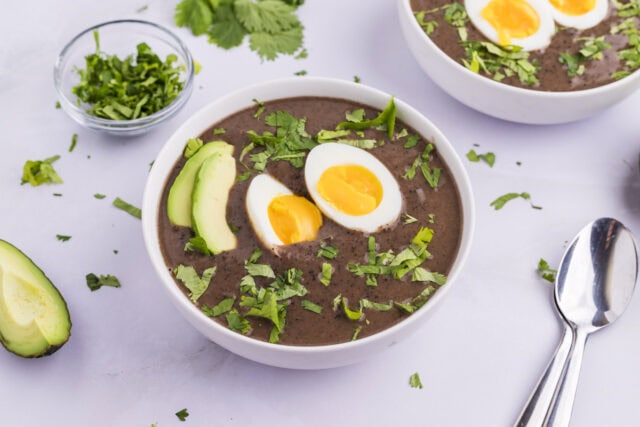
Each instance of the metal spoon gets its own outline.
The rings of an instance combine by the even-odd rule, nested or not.
[[[600,218],[586,225],[575,238],[563,256],[555,283],[555,302],[566,327],[563,338],[553,358],[538,383],[515,425],[519,427],[568,426],[570,420],[584,348],[588,335],[612,323],[623,313],[631,298],[638,275],[638,259],[637,248],[632,234],[623,224],[612,218]]]

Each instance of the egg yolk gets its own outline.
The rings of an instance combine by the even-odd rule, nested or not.
[[[550,3],[559,11],[567,15],[576,16],[582,15],[594,9],[596,4],[596,0],[550,0]]]
[[[540,19],[537,12],[529,3],[524,0],[490,0],[481,13],[482,17],[497,31],[499,43],[504,46],[511,44],[511,38],[517,38],[522,39],[530,36],[537,32],[540,24]],[[578,0],[566,0],[569,1],[580,1]]]
[[[382,200],[383,192],[382,185],[374,173],[365,167],[358,165],[349,164],[343,165],[333,166],[325,170],[318,181],[316,188],[321,197],[336,209],[341,212],[349,215],[356,216],[366,215],[376,209]]]
[[[304,197],[293,195],[284,195],[273,198],[268,207],[268,214],[269,220],[278,238],[286,245],[307,241],[315,240],[319,229],[322,225],[322,216],[318,208],[311,202]]]

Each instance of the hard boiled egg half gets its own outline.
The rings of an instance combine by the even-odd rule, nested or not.
[[[322,215],[316,206],[306,198],[293,194],[289,188],[268,174],[262,174],[255,177],[250,184],[246,196],[246,207],[249,219],[256,234],[265,246],[275,252],[279,246],[315,240],[319,229],[322,225]]]
[[[393,223],[398,219],[402,208],[402,196],[397,182],[386,166],[370,153],[360,148],[338,143],[324,143],[313,148],[307,156],[305,167],[305,180],[308,191],[318,208],[328,217],[337,223],[349,229],[372,233]]]
[[[526,51],[542,49],[548,46],[555,31],[555,26],[552,8],[547,0],[465,0],[465,5],[469,18],[475,27],[486,37],[493,42],[502,46],[515,45]]]

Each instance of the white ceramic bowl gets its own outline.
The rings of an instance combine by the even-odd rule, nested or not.
[[[640,86],[640,70],[618,81],[596,88],[578,91],[562,92],[546,92],[520,88],[497,82],[469,70],[449,57],[426,35],[417,22],[411,8],[410,0],[397,0],[400,23],[406,41],[416,60],[433,81],[454,98],[472,108],[489,115],[511,121],[530,124],[553,124],[569,122],[586,118],[600,112],[630,95]]]
[[[439,154],[448,165],[457,183],[462,203],[463,227],[459,252],[448,277],[448,281],[431,299],[426,305],[403,321],[377,334],[351,342],[332,345],[314,346],[291,346],[267,343],[234,332],[208,318],[185,296],[175,283],[165,263],[159,246],[158,229],[158,213],[160,208],[161,194],[173,165],[182,154],[187,139],[199,135],[215,123],[237,112],[253,105],[252,98],[266,102],[289,97],[312,96],[340,98],[368,105],[379,110],[384,109],[390,99],[390,95],[363,85],[337,80],[317,78],[293,78],[262,83],[228,95],[207,105],[185,122],[168,140],[157,157],[148,178],[144,196],[142,214],[143,231],[147,250],[162,285],[171,300],[182,314],[193,326],[210,339],[228,350],[252,360],[274,366],[299,369],[317,369],[341,366],[357,362],[377,353],[394,344],[421,325],[456,283],[456,279],[469,252],[474,226],[475,210],[470,182],[461,160],[443,134],[427,119],[417,111],[400,100],[396,100],[398,118],[413,128],[423,136],[434,141]]]

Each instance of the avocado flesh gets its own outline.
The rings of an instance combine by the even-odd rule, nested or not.
[[[202,164],[196,176],[192,197],[192,223],[196,235],[204,239],[209,250],[215,254],[237,248],[237,239],[227,223],[226,214],[229,193],[235,181],[236,175],[236,167],[235,160],[231,154],[216,153],[207,158]]]
[[[174,181],[169,191],[167,203],[167,212],[170,222],[174,225],[188,227],[192,227],[192,210],[191,199],[196,176],[202,164],[207,158],[216,153],[226,154],[232,156],[235,147],[223,141],[214,141],[205,144],[191,157],[187,160],[182,169]]]
[[[67,341],[70,335],[71,322],[65,301],[52,283],[36,265],[22,252],[7,242],[0,240],[0,342],[8,350],[22,357],[38,357],[53,353]]]

